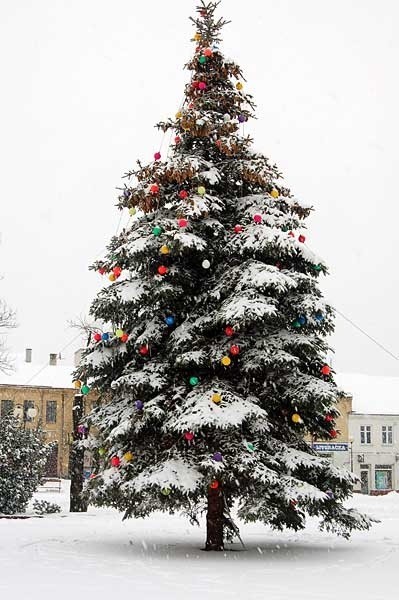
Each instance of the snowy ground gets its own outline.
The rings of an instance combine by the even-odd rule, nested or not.
[[[191,527],[185,519],[158,514],[146,520],[132,520],[122,523],[119,514],[111,510],[92,509],[85,514],[68,514],[68,485],[64,485],[63,493],[41,492],[36,497],[58,502],[64,508],[61,514],[23,520],[0,520],[0,600],[76,599],[82,597],[95,600],[108,600],[113,597],[146,600],[162,599],[223,600],[233,598],[244,600],[347,600],[359,594],[363,600],[377,600],[396,596],[399,562],[399,494],[392,493],[384,497],[356,496],[352,501],[353,505],[382,520],[369,532],[354,534],[349,542],[318,531],[316,522],[311,521],[303,533],[276,533],[261,525],[241,525],[241,531],[248,550],[244,553],[237,544],[224,553],[202,553],[204,530]]]

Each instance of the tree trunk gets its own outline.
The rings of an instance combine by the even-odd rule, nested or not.
[[[219,486],[215,489],[210,487],[208,489],[208,504],[206,522],[207,520],[207,536],[205,550],[208,551],[220,551],[224,550],[223,529],[223,520],[224,502],[221,484],[219,482]]]
[[[70,512],[87,512],[87,505],[86,501],[82,499],[84,462],[84,450],[77,447],[77,442],[80,438],[78,430],[79,423],[84,413],[84,399],[82,395],[75,395],[73,406],[73,432],[72,437],[73,441],[70,447],[70,475],[71,479],[70,496]]]

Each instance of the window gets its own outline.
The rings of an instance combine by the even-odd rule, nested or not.
[[[385,445],[392,445],[393,443],[393,427],[384,425],[383,427],[382,425],[382,444]]]
[[[30,413],[29,409],[35,409],[34,402],[30,400],[24,400],[24,420],[28,422],[33,421],[34,418]]]
[[[4,417],[9,414],[13,414],[14,407],[14,403],[13,400],[6,399],[2,399],[1,402],[0,417]]]
[[[360,440],[361,444],[371,444],[371,426],[369,425],[363,425],[361,426],[360,427]]]
[[[391,465],[375,465],[375,490],[392,490],[392,469]]]
[[[48,400],[46,404],[46,423],[56,423],[57,413],[57,403],[56,401]]]

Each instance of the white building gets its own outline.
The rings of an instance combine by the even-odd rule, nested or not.
[[[352,412],[348,414],[349,448],[351,468],[358,476],[362,482],[354,489],[363,493],[378,494],[393,490],[399,490],[399,377],[386,377],[350,374],[339,374],[336,379],[340,388],[353,397]]]

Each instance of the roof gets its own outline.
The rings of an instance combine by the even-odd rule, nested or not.
[[[17,355],[13,364],[14,370],[8,373],[2,373],[0,370],[0,385],[41,386],[56,388],[74,388],[72,373],[75,368],[71,365],[65,365],[62,360],[58,360],[57,365],[26,363],[22,355]]]
[[[399,415],[399,377],[389,377],[383,376],[348,373],[337,373],[335,377],[338,387],[353,397],[353,401],[352,408],[354,412],[366,414],[384,414]]]

